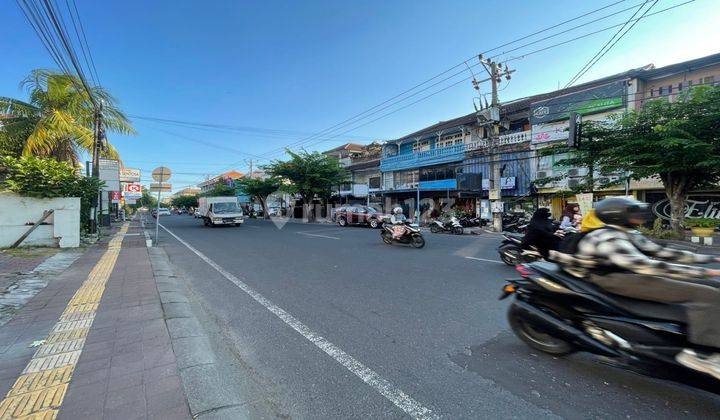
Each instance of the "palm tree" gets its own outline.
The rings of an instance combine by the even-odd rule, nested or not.
[[[59,161],[68,161],[74,164],[80,163],[78,153],[81,149],[92,153],[93,139],[93,125],[95,112],[87,92],[76,77],[50,70],[38,69],[32,71],[28,77],[21,82],[21,87],[29,92],[29,102],[0,96],[0,115],[5,114],[2,120],[2,129],[8,138],[25,138],[22,155],[30,155],[55,158]],[[102,104],[105,130],[122,134],[136,134],[126,116],[115,105],[116,99],[101,87],[91,88],[94,99]],[[118,153],[107,141],[101,148],[101,156],[118,159]]]

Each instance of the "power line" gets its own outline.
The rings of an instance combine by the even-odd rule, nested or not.
[[[87,41],[79,14],[77,14],[77,24],[76,19],[70,6],[69,0],[65,0],[66,5],[70,19],[72,23],[76,37],[80,46],[84,60],[94,84],[99,85],[100,84],[96,69],[92,60],[92,56],[90,50],[89,45],[86,45]],[[73,4],[76,14],[77,12],[77,6],[73,0]],[[77,30],[79,26],[80,30]]]
[[[466,64],[466,62],[475,58],[475,55],[422,82],[405,91],[402,92],[374,106],[339,123],[318,132],[314,135],[300,140],[287,146],[288,147],[296,146],[305,142],[312,140],[314,136],[318,136],[333,131],[341,126],[355,123],[364,118],[358,118],[394,100],[439,77],[452,71],[453,70]],[[485,54],[503,47],[523,40],[579,19],[621,3],[626,0],[621,0],[599,8],[541,30],[485,51],[480,54]],[[403,98],[397,103],[408,98]]]
[[[624,32],[604,51],[591,63],[589,65],[575,80],[577,80],[589,71],[591,67],[595,64],[601,59],[636,25],[639,20],[646,16],[649,11],[658,3],[658,0],[655,0],[655,2],[649,6],[641,16],[640,19],[634,21],[630,27]]]
[[[601,33],[622,25],[623,24],[617,24],[595,31],[558,43],[535,50],[518,56],[512,57],[503,62],[507,62],[526,58],[527,56],[539,53],[547,50],[553,48],[567,44],[596,34]],[[693,2],[696,0],[689,0],[682,3],[660,10],[656,12],[641,16],[632,21],[635,22],[685,5]]]
[[[631,20],[637,15],[650,0],[645,0],[630,17],[618,30],[598,51],[568,82],[565,86],[565,88],[569,87],[576,81],[577,81],[582,74],[593,65],[593,62],[618,35],[620,35],[627,25],[629,25]]]

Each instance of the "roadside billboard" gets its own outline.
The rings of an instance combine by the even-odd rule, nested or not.
[[[120,174],[119,176],[120,166],[118,160],[104,159],[99,159],[99,163],[98,167],[99,171],[99,179],[105,183],[103,190],[107,192],[114,191],[120,191]]]
[[[127,199],[138,199],[142,197],[142,188],[141,184],[137,183],[123,183],[122,186],[123,196]]]
[[[530,121],[532,125],[544,124],[555,121],[567,120],[571,112],[575,112],[581,115],[586,115],[617,108],[623,107],[625,103],[626,91],[626,85],[625,81],[618,81],[604,85],[573,93],[533,103],[531,106]]]
[[[128,182],[132,183],[141,181],[141,173],[140,169],[128,168],[120,168],[120,182]]]

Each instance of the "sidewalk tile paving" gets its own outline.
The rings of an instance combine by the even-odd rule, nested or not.
[[[115,232],[109,241],[104,241],[86,252],[67,270],[51,281],[0,329],[0,395],[6,395],[0,403],[0,419],[13,418],[74,419],[83,418],[128,419],[153,418],[181,419],[191,417],[183,390],[148,253],[143,235],[125,235],[141,232],[139,224],[130,223]]]

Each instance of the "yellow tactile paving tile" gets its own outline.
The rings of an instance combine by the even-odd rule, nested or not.
[[[33,357],[35,358],[40,357],[50,356],[51,355],[81,350],[85,342],[85,338],[80,338],[78,339],[58,342],[49,344],[45,343],[37,350]]]
[[[105,286],[116,264],[123,238],[130,225],[126,223],[110,242],[108,248],[93,268],[86,279],[70,300],[62,314],[43,344],[37,351],[4,399],[0,403],[0,420],[11,419],[27,419],[48,420],[56,418],[78,359],[83,349],[86,337],[92,324],[100,301],[105,290]]]
[[[11,390],[8,394],[8,396],[14,396],[43,389],[60,385],[69,381],[74,369],[74,366],[66,366],[64,367],[33,373],[22,375],[17,379]]]
[[[98,303],[87,303],[89,304],[69,305],[62,314],[64,315],[79,312],[95,312],[98,307]]]
[[[56,333],[51,333],[45,341],[44,344],[51,344],[60,342],[64,341],[73,340],[86,337],[89,331],[89,328],[83,328],[79,329]]]
[[[67,382],[59,385],[46,388],[18,395],[8,397],[0,403],[0,419],[14,419],[51,409],[58,409],[63,401],[68,385]]]

